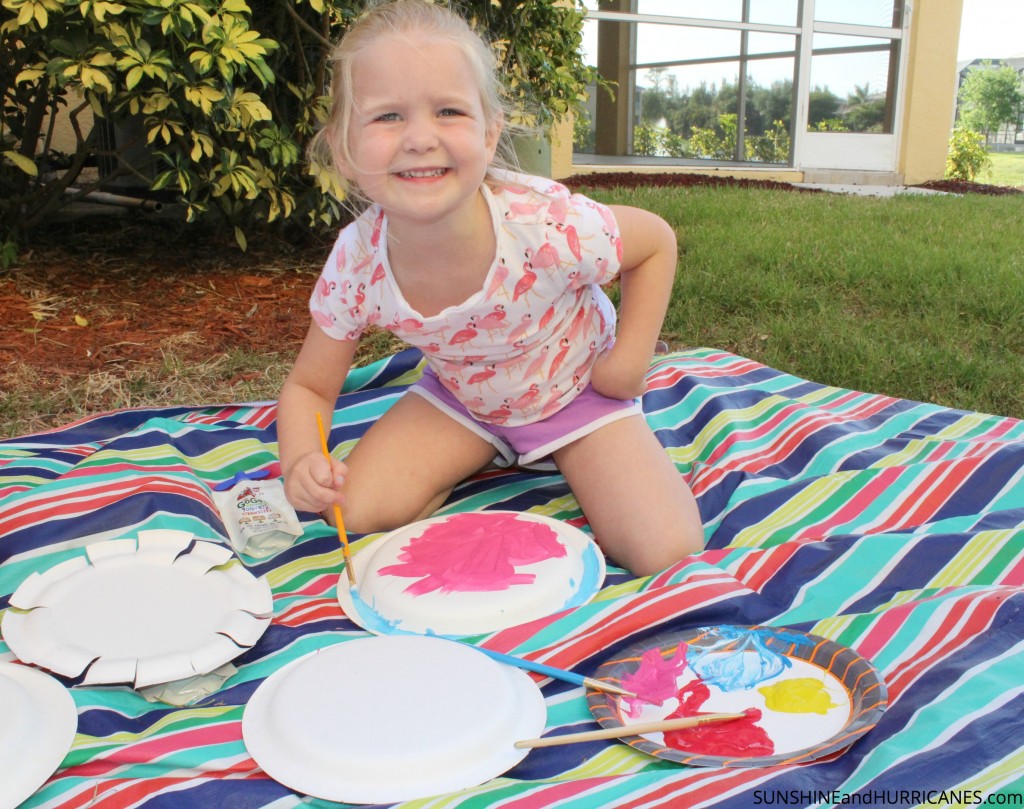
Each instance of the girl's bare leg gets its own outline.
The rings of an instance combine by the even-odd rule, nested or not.
[[[611,559],[638,575],[655,573],[703,549],[704,537],[702,523],[693,495],[642,416],[636,415],[614,421],[554,453],[554,458],[586,516],[601,547]]]
[[[486,466],[497,455],[494,446],[460,424],[419,395],[409,394],[402,397],[368,430],[345,460],[348,472],[343,488],[346,500],[343,508],[346,528],[357,533],[392,530],[430,515],[440,506],[457,484]]]

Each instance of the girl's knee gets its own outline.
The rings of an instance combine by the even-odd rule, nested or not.
[[[348,532],[358,534],[378,533],[392,531],[432,515],[446,500],[450,490],[437,494],[424,500],[416,500],[405,497],[396,492],[376,493],[368,495],[355,492],[346,494],[346,502],[342,509],[345,526]],[[329,513],[329,522],[333,522],[333,513]]]

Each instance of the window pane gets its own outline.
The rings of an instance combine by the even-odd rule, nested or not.
[[[579,120],[574,134],[574,150],[578,153],[688,162],[766,162],[787,164],[789,160],[796,36],[756,33],[747,34],[749,59],[741,70],[742,33],[736,30],[645,24],[630,25],[636,34],[633,68],[614,76],[610,73],[623,70],[622,40],[598,36],[598,21],[586,22],[584,40],[588,62],[607,68],[606,78],[619,82],[614,103],[600,93],[588,104],[589,118]],[[746,103],[740,104],[740,74],[745,76]],[[603,22],[605,34],[622,24]],[[599,42],[607,51],[598,55]]]
[[[742,0],[673,0],[637,0],[637,12],[641,14],[652,14],[669,16],[732,21],[742,21]]]
[[[737,22],[743,21],[742,14],[743,0],[638,0],[635,13],[642,14]],[[750,0],[750,18],[746,21],[763,24],[796,26],[799,22],[798,13],[798,0]],[[591,11],[603,10],[607,11],[634,12],[628,0],[582,0],[582,6]]]
[[[792,129],[793,79],[795,68],[795,57],[767,60],[753,60],[748,62],[743,153],[742,157],[747,161],[780,164],[788,164],[790,160],[791,133]],[[785,37],[792,41],[794,37]]]
[[[734,59],[740,55],[740,31],[663,25],[638,24],[637,31],[636,64],[642,65],[654,62],[677,62],[729,58]],[[718,77],[721,73],[715,68],[711,71]]]
[[[783,54],[792,55],[795,51],[796,44],[794,36],[781,34],[770,34],[751,32],[748,36],[748,53],[752,55],[763,54]]]
[[[798,14],[798,0],[751,0],[750,22],[765,24],[794,26],[799,23]]]
[[[892,133],[893,69],[897,62],[897,42],[875,38],[814,34],[810,78],[811,92],[808,128],[817,131],[843,131],[877,133]]]
[[[815,0],[814,20],[819,21],[859,25],[865,25],[885,27],[898,27],[898,9],[902,7],[903,0],[844,0]]]
[[[634,155],[715,160],[735,160],[738,101],[737,82],[738,62],[722,62],[710,66],[702,65],[638,71],[636,117],[630,146]]]

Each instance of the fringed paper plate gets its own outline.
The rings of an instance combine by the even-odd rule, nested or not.
[[[273,601],[267,581],[256,578],[236,561],[230,549],[208,541],[196,541],[185,531],[152,530],[139,532],[138,539],[121,539],[88,544],[80,555],[24,580],[11,597],[2,625],[4,639],[17,658],[69,678],[82,678],[82,684],[130,684],[137,688],[176,681],[213,671],[256,643],[270,622]]]
[[[465,637],[498,631],[586,603],[601,589],[607,568],[602,552],[587,534],[563,522],[537,514],[503,511],[486,511],[447,515],[416,522],[385,535],[352,557],[357,583],[356,592],[350,590],[345,574],[338,581],[338,599],[345,613],[362,628],[379,635],[406,633]]]
[[[720,767],[749,767],[810,762],[839,754],[874,727],[887,705],[887,687],[873,666],[854,651],[829,640],[792,629],[763,626],[719,626],[657,636],[632,647],[601,665],[594,676],[639,694],[641,700],[590,691],[587,697],[591,712],[602,727],[621,727],[656,720],[719,712],[732,713],[751,711],[746,718],[672,732],[623,737],[622,741],[651,756],[684,764]]]

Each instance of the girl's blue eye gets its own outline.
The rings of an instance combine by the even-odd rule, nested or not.
[[[462,115],[462,111],[452,108],[446,108],[440,111],[441,117],[456,117]]]
[[[399,120],[399,115],[396,113],[387,113],[378,116],[375,120],[383,122],[391,122]]]

